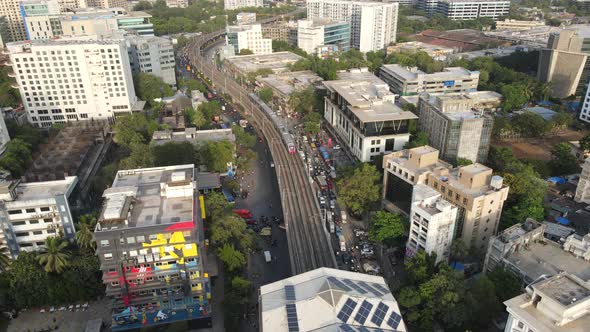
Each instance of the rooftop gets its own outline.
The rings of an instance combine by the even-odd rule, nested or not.
[[[350,72],[346,76],[351,76],[350,79],[331,81],[324,81],[324,85],[330,90],[335,92],[349,103],[348,107],[362,123],[370,122],[413,119],[417,119],[417,116],[411,112],[404,111],[394,103],[395,99],[395,95],[389,91],[389,86],[384,82],[371,74],[372,78],[363,72],[355,74]]]
[[[547,121],[551,120],[557,113],[554,111],[544,107],[537,106],[533,107],[529,107],[522,109],[524,110],[513,112],[519,114],[526,112],[526,111],[534,113],[540,115],[540,116]]]
[[[102,209],[97,230],[113,228],[141,227],[182,222],[193,222],[194,180],[194,165],[180,165],[178,166],[156,167],[152,168],[129,170],[122,170],[118,172],[111,188],[104,191],[105,202]]]
[[[252,55],[234,56],[226,58],[225,61],[227,61],[244,73],[253,72],[265,68],[271,69],[276,72],[287,69],[287,66],[294,63],[303,58],[296,54],[289,52],[276,52],[271,54],[261,55]]]
[[[491,2],[495,3],[500,2],[510,3],[510,0],[441,0],[442,2],[453,3],[457,2],[464,3],[487,3]]]
[[[471,71],[461,67],[447,67],[441,72],[439,72],[428,74],[420,70],[416,67],[408,67],[397,64],[388,64],[382,66],[381,69],[395,74],[402,77],[404,79],[409,81],[424,80],[454,80],[459,78],[476,76],[479,77],[479,71]]]
[[[321,268],[285,279],[260,287],[261,331],[290,331],[294,330],[301,331],[356,331],[355,327],[360,330],[401,331],[406,331],[397,302],[392,295],[382,277],[374,276],[327,268]]]
[[[77,176],[68,176],[61,180],[40,182],[24,183],[20,183],[16,188],[16,192],[18,196],[18,200],[32,200],[50,198],[54,197],[57,195],[65,195],[66,197],[70,194],[77,183]]]
[[[306,88],[311,85],[322,81],[321,77],[311,71],[307,70],[308,71],[288,72],[266,76],[258,79],[259,82],[276,90],[286,96],[297,90],[301,90]]]
[[[543,275],[553,276],[565,271],[584,280],[590,280],[590,262],[577,258],[571,254],[563,250],[559,244],[549,240],[543,242],[529,243],[528,247],[523,247],[506,257],[505,259],[523,271],[533,280],[535,280]]]
[[[159,145],[171,142],[183,142],[188,141],[194,144],[195,143],[213,141],[229,140],[231,142],[235,142],[235,136],[233,133],[231,128],[225,129],[198,130],[195,128],[187,128],[183,131],[178,131],[166,130],[156,131],[153,133],[152,140],[153,144]]]

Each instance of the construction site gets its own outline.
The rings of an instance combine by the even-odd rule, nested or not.
[[[89,121],[71,122],[67,124],[54,135],[49,135],[48,141],[40,145],[38,150],[33,156],[33,162],[21,180],[28,182],[34,182],[58,180],[74,175],[78,176],[77,197],[80,202],[84,201],[88,195],[89,181],[100,167],[112,143],[108,121],[93,120]]]

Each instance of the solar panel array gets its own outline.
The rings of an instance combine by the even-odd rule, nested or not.
[[[292,304],[286,304],[287,317],[288,325],[288,331],[291,332],[299,332],[298,319],[296,305],[291,303]]]
[[[379,303],[371,319],[371,322],[378,326],[380,326],[382,323],[388,310],[389,310],[389,306],[382,302],[380,303]]]
[[[329,281],[341,289],[345,291],[349,291],[353,290],[344,284],[339,280],[334,277],[331,276],[327,278],[328,280]]]
[[[356,315],[354,319],[360,324],[364,324],[369,315],[370,312],[373,307],[373,304],[365,300],[364,300],[361,305],[361,306]]]
[[[367,283],[363,281],[358,281],[358,284],[363,287],[363,288],[376,295],[380,297],[384,295],[384,294],[371,286]]]
[[[346,322],[350,317],[357,305],[357,302],[349,298],[345,303],[338,314],[337,313],[337,318],[344,322]]]
[[[389,289],[388,289],[380,284],[374,283],[373,282],[373,287],[385,294],[389,293],[390,292]]]
[[[292,285],[285,285],[284,288],[286,299],[286,300],[291,301],[295,301],[296,299],[294,286]]]
[[[343,279],[344,283],[345,283],[350,287],[356,291],[361,294],[365,294],[368,292],[362,288],[357,284],[353,281],[349,279]]]
[[[398,326],[401,321],[401,316],[395,312],[392,312],[390,317],[387,322],[387,324],[395,330]]]
[[[350,326],[346,324],[341,324],[339,327],[342,332],[355,332],[357,331]]]

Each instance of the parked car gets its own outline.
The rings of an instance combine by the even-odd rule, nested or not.
[[[356,238],[357,237],[364,237],[368,235],[366,231],[364,230],[355,228],[353,231]]]

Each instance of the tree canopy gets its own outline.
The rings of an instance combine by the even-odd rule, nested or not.
[[[373,241],[386,246],[402,245],[406,230],[405,223],[402,216],[398,214],[382,211],[378,211],[371,219],[371,227],[369,231],[369,238]]]
[[[549,163],[550,168],[552,171],[552,175],[565,175],[572,174],[576,173],[580,171],[580,167],[576,156],[572,154],[570,146],[568,143],[562,142],[564,143],[559,143],[553,146],[551,150],[551,159]]]
[[[145,101],[151,105],[154,101],[154,99],[166,97],[174,95],[174,90],[159,77],[148,73],[139,72],[134,75],[134,83],[136,94],[140,99]]]
[[[273,97],[273,90],[270,88],[263,88],[258,91],[258,94],[260,98],[263,102],[268,104],[268,103],[272,101]]]
[[[341,178],[337,183],[338,193],[338,202],[349,209],[354,214],[359,215],[369,210],[372,205],[379,201],[381,196],[380,183],[380,175],[375,166],[367,163],[363,163],[357,168],[349,176]]]

